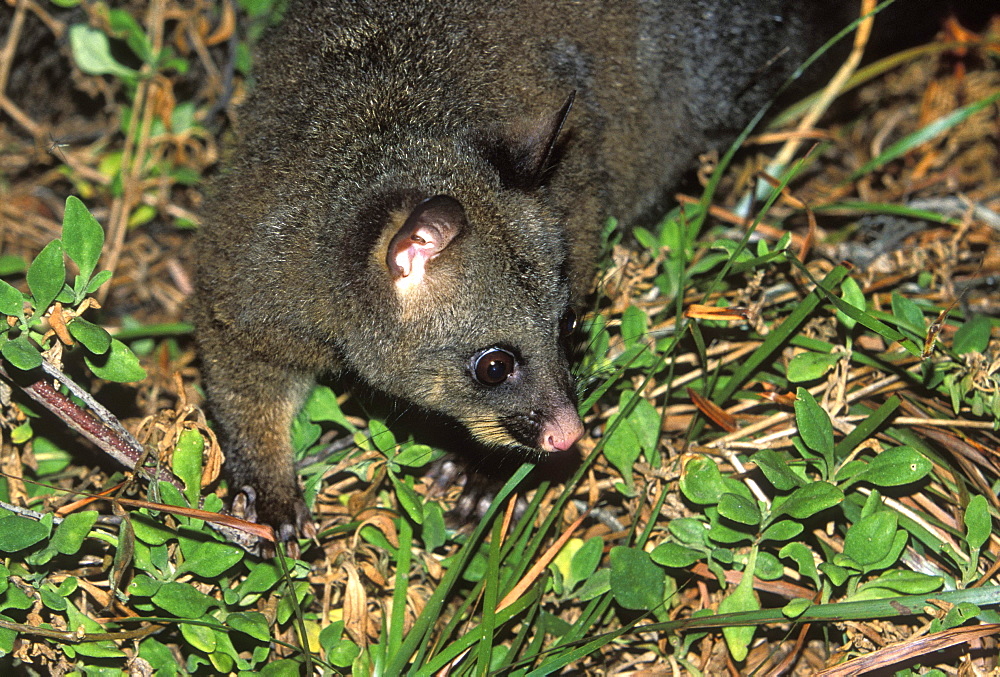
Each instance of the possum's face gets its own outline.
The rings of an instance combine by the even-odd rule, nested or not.
[[[566,352],[568,325],[572,322],[565,227],[544,196],[557,139],[572,102],[571,96],[561,109],[530,124],[518,124],[497,135],[474,138],[424,136],[380,150],[384,172],[376,179],[372,204],[381,206],[371,224],[360,220],[370,245],[363,255],[365,271],[357,275],[375,286],[364,298],[380,300],[363,310],[365,331],[353,332],[343,343],[345,362],[370,384],[394,396],[458,420],[483,444],[546,451],[566,451],[583,434]]]
[[[391,311],[373,309],[372,323],[380,328],[367,345],[357,345],[348,360],[365,380],[394,396],[456,419],[479,441],[490,446],[512,446],[544,451],[561,451],[570,448],[582,434],[566,352],[567,334],[572,330],[573,312],[569,305],[569,284],[565,270],[566,246],[558,223],[526,197],[511,196],[501,211],[470,204],[468,209],[455,197],[439,194],[393,212],[372,254],[373,265],[394,298]]]

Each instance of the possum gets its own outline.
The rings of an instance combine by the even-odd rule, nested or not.
[[[296,477],[289,426],[318,376],[348,374],[364,387],[462,424],[478,443],[536,454],[569,450],[583,433],[564,337],[593,283],[602,225],[612,216],[626,225],[659,213],[666,194],[701,151],[728,143],[830,29],[825,3],[796,0],[491,0],[292,0],[281,26],[266,37],[258,55],[257,85],[239,112],[237,138],[205,204],[193,308],[207,394],[223,440],[231,486],[250,498],[258,519],[273,526],[280,540],[315,532]]]

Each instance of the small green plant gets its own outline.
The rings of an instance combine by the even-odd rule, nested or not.
[[[286,627],[298,607],[309,604],[311,591],[305,564],[291,560],[262,560],[225,541],[198,519],[144,508],[124,513],[119,526],[108,522],[92,511],[73,513],[58,521],[49,512],[37,520],[0,509],[0,574],[0,656],[10,655],[18,638],[23,642],[50,642],[60,650],[59,664],[75,665],[89,673],[100,666],[117,664],[131,654],[164,675],[189,674],[207,670],[214,673],[257,670],[272,660],[273,627]],[[191,499],[198,500],[203,437],[189,429],[180,435],[173,457],[173,467],[189,489],[183,493],[168,481],[159,483],[157,490],[164,504],[187,508]],[[108,571],[71,575],[63,573],[72,563],[93,557],[112,557]],[[121,606],[139,613],[128,620],[98,622],[87,608]],[[180,642],[187,647],[184,664],[178,665],[169,645]],[[257,610],[263,597],[276,603],[270,620]],[[204,510],[219,511],[222,503],[214,494],[205,498]],[[320,641],[336,643],[341,636],[328,627]],[[138,653],[124,653],[128,640],[138,641]],[[88,601],[98,588],[110,590],[109,596]],[[265,674],[280,674],[280,660],[265,670]],[[319,632],[314,619],[308,623]]]
[[[78,342],[87,352],[86,363],[96,375],[107,380],[127,382],[145,379],[145,372],[127,346],[114,338],[103,328],[80,316],[93,304],[89,296],[112,277],[110,271],[95,272],[104,243],[104,231],[78,198],[70,197],[66,202],[61,238],[49,242],[28,266],[26,276],[29,293],[23,293],[5,281],[0,280],[0,315],[4,316],[0,326],[0,354],[15,369],[26,371],[41,367],[43,360],[42,352],[51,350],[56,343],[71,344]],[[79,270],[71,283],[67,281],[67,256]]]

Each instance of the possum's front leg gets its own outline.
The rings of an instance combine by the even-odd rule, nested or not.
[[[245,353],[214,337],[201,341],[207,390],[211,400],[215,419],[220,426],[227,457],[226,464],[233,492],[244,491],[259,522],[271,524],[279,541],[288,541],[300,534],[310,536],[315,534],[315,528],[299,487],[290,436],[291,424],[315,380],[312,373],[294,370],[283,364],[277,365],[259,356]]]

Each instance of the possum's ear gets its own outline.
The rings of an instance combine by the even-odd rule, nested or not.
[[[394,284],[401,289],[408,288],[421,283],[424,278],[427,263],[441,253],[466,225],[466,217],[462,204],[450,196],[440,195],[423,201],[415,207],[391,240],[386,255],[386,263]]]
[[[556,113],[531,121],[517,124],[503,132],[487,151],[488,158],[497,169],[505,186],[530,190],[536,188],[544,182],[547,172],[555,163],[554,158],[560,135],[575,99],[574,90]]]

